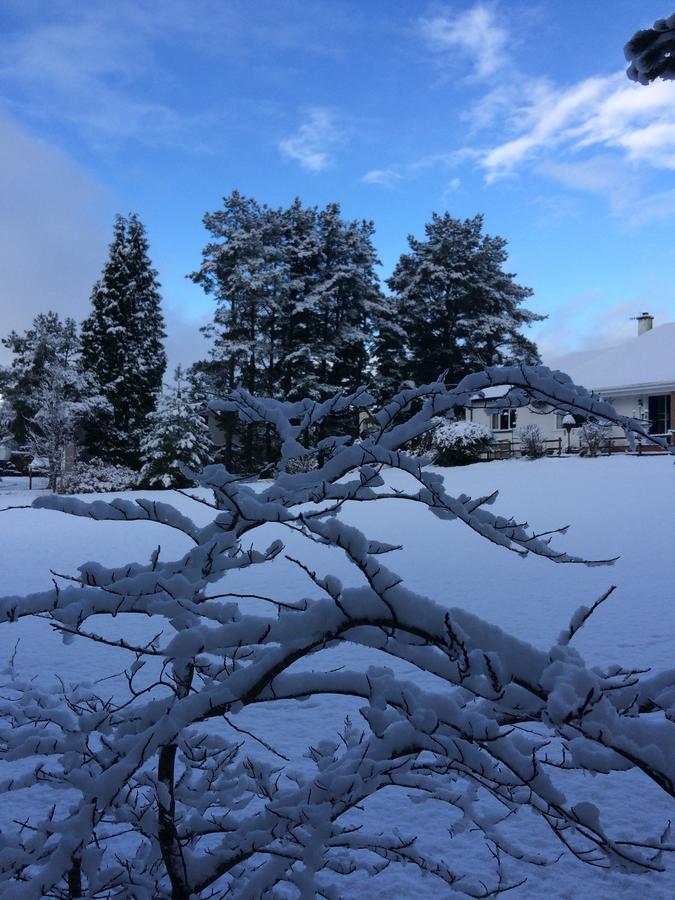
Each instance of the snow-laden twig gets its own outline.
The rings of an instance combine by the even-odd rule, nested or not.
[[[114,693],[103,694],[103,685],[54,685],[21,676],[13,659],[0,698],[0,794],[30,788],[55,795],[48,813],[28,815],[0,835],[0,891],[17,898],[103,896],[195,898],[267,896],[282,884],[304,896],[338,897],[340,879],[405,863],[466,897],[492,897],[522,882],[527,866],[556,862],[513,842],[508,821],[528,808],[572,854],[588,864],[634,872],[662,868],[662,855],[675,849],[666,829],[658,838],[616,839],[605,830],[600,809],[582,800],[568,801],[549,772],[578,769],[599,773],[637,768],[670,796],[675,796],[675,672],[587,668],[569,640],[612,591],[578,612],[550,652],[541,651],[447,601],[413,594],[381,557],[401,547],[366,536],[339,518],[350,505],[383,501],[422,504],[444,523],[465,525],[503,550],[568,564],[607,565],[568,554],[552,545],[568,527],[532,529],[525,522],[490,511],[497,493],[476,498],[447,492],[442,476],[406,452],[406,446],[489,386],[510,385],[500,404],[518,406],[533,400],[612,423],[649,441],[641,426],[557,373],[541,367],[489,368],[448,390],[441,381],[402,392],[372,416],[376,427],[360,441],[333,433],[314,446],[304,441],[322,423],[335,432],[340,415],[373,402],[366,390],[316,401],[278,402],[236,391],[213,406],[275,430],[282,450],[278,477],[261,489],[218,465],[189,475],[214,498],[190,497],[213,514],[202,527],[168,504],[144,499],[83,502],[74,498],[40,496],[33,506],[101,521],[145,521],[183,533],[192,545],[178,560],[162,559],[157,548],[148,562],[109,567],[89,562],[45,593],[0,599],[2,628],[28,615],[47,619],[66,642],[79,639],[132,654]],[[459,830],[481,836],[491,874],[477,874],[470,858],[433,858],[395,826],[373,830],[367,806],[385,787],[413,800],[432,799],[453,808]],[[288,712],[311,697],[349,697],[360,711],[360,728],[348,721],[338,739],[314,741],[301,767],[240,714],[278,703]],[[272,525],[293,534],[301,549],[284,554],[306,576],[309,596],[289,601],[254,590],[228,590],[228,575],[270,565],[285,549],[279,538],[262,551],[252,546],[258,529]],[[385,668],[319,670],[317,653],[346,642],[432,677],[418,682]],[[126,612],[162,620],[147,644],[100,633],[87,620]],[[301,543],[339,550],[354,570],[356,586],[345,587],[335,575],[319,574]],[[387,483],[392,469],[404,474],[408,488],[394,491]],[[314,469],[286,463],[309,455],[323,461]],[[248,614],[240,601],[264,603],[266,614]]]

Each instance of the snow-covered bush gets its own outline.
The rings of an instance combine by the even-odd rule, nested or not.
[[[545,448],[543,434],[540,427],[535,423],[531,423],[516,429],[515,436],[521,445],[522,454],[531,459],[542,458],[545,454]]]
[[[492,440],[492,432],[484,425],[470,421],[452,421],[442,420],[432,433],[431,442],[431,449],[434,461],[437,465],[444,466],[462,465],[477,462]]]
[[[98,493],[118,492],[133,489],[139,485],[140,473],[126,466],[112,464],[93,457],[90,461],[78,461],[70,471],[66,472],[62,479],[60,493],[65,494]]]
[[[184,487],[195,483],[186,470],[201,470],[213,457],[215,451],[200,401],[192,396],[191,386],[179,366],[175,372],[173,385],[164,393],[155,412],[148,415],[150,430],[141,443],[142,462],[141,479],[146,486],[165,488]]]
[[[554,403],[558,409],[606,419],[650,440],[641,425],[544,367],[515,366],[466,377],[454,389],[435,383],[402,392],[375,414],[376,428],[356,444],[347,433],[325,436],[314,449],[332,454],[313,472],[288,474],[283,463],[304,453],[303,436],[373,401],[365,390],[317,401],[279,402],[236,391],[213,407],[274,428],[283,452],[279,475],[269,486],[251,485],[217,464],[203,470],[196,510],[212,509],[211,519],[199,525],[167,503],[142,498],[87,501],[53,495],[40,497],[33,506],[97,520],[152,522],[182,533],[190,547],[179,559],[162,559],[159,546],[147,562],[110,567],[91,561],[43,593],[0,599],[0,629],[29,615],[48,620],[65,641],[88,641],[129,657],[122,676],[79,685],[25,678],[12,666],[0,693],[0,794],[30,789],[34,804],[0,833],[0,893],[8,898],[133,896],[137,900],[351,896],[349,876],[358,869],[376,877],[383,867],[404,864],[440,883],[443,891],[485,898],[522,882],[526,865],[556,862],[521,845],[534,817],[582,862],[634,872],[660,869],[663,850],[673,849],[666,828],[662,836],[629,835],[630,817],[617,837],[607,832],[600,809],[580,796],[566,797],[570,769],[599,773],[635,769],[671,796],[675,795],[675,671],[651,675],[642,669],[588,667],[570,642],[611,590],[589,608],[581,606],[550,651],[533,647],[462,609],[413,593],[381,558],[398,547],[359,532],[340,517],[354,503],[411,503],[424,505],[439,521],[439,541],[447,542],[447,528],[463,525],[496,545],[495,552],[534,554],[551,563],[593,564],[551,546],[567,528],[532,532],[523,521],[490,512],[495,495],[474,498],[448,493],[442,478],[400,448],[435,426],[435,419],[490,385],[513,384],[508,402],[523,407],[531,399]],[[347,721],[338,739],[314,739],[305,760],[294,760],[256,734],[254,712],[262,703],[265,717],[290,723],[306,699],[328,703],[332,695],[351,698],[358,721]],[[452,841],[437,855],[419,846],[402,810],[399,821],[372,820],[367,803],[384,789],[399,793],[401,805],[424,797],[447,806],[464,837],[486,842],[485,865]],[[283,598],[272,570],[266,576],[269,594],[243,592],[240,580],[283,555],[307,580],[308,596]],[[350,586],[315,569],[318,547],[327,548],[326,561],[341,553],[355,575]],[[123,625],[131,617],[150,623],[150,640],[131,640]],[[406,488],[394,491],[386,482],[391,469],[405,475]],[[314,554],[285,553],[282,533]],[[514,831],[509,824],[524,811],[524,829]],[[381,666],[384,653],[397,671]]]
[[[595,457],[607,447],[607,429],[595,422],[587,421],[581,425],[579,431],[580,455]]]
[[[315,453],[309,455],[293,457],[285,462],[285,470],[287,474],[292,474],[307,473],[315,470],[318,466],[318,457]]]

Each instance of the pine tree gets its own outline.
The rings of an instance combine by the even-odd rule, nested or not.
[[[322,261],[320,279],[317,288],[320,299],[318,307],[320,331],[317,346],[320,358],[320,394],[322,398],[339,387],[348,393],[353,391],[366,379],[373,320],[382,316],[386,303],[381,292],[375,267],[379,262],[372,241],[375,226],[369,221],[343,221],[339,204],[332,203],[319,213],[318,224]]]
[[[339,387],[349,392],[367,377],[368,354],[374,316],[382,313],[383,299],[375,270],[378,261],[372,242],[373,224],[343,220],[337,203],[323,209],[304,207],[298,198],[288,209],[272,209],[236,192],[224,200],[224,210],[206,215],[203,221],[215,239],[205,247],[201,269],[190,276],[215,298],[217,305],[214,322],[206,331],[215,338],[212,353],[213,366],[205,364],[214,380],[216,394],[241,385],[251,392],[292,400],[305,396],[319,400]],[[224,420],[226,466],[249,471],[272,459],[274,449],[270,430]]]
[[[215,239],[204,248],[201,269],[189,276],[215,298],[217,305],[213,324],[203,330],[215,339],[211,354],[214,365],[208,367],[215,393],[221,394],[241,385],[253,393],[268,394],[274,390],[279,376],[277,368],[285,287],[281,253],[283,240],[280,213],[236,191],[224,200],[224,209],[204,216],[204,224]],[[254,427],[240,424],[234,417],[224,417],[222,423],[225,439],[224,455],[226,465],[231,468],[243,467],[250,472],[264,454]]]
[[[545,318],[520,306],[533,293],[531,289],[517,284],[513,275],[503,270],[507,257],[505,239],[483,234],[483,216],[479,214],[470,219],[462,220],[434,213],[431,222],[425,226],[426,240],[421,241],[409,235],[410,252],[402,255],[387,283],[394,296],[392,306],[397,321],[405,335],[401,352],[400,383],[429,383],[445,371],[447,383],[455,383],[464,375],[491,365],[517,362],[534,363],[539,361],[536,345],[521,333],[522,327]],[[392,357],[396,351],[397,335],[391,334],[380,345],[378,363],[386,380],[391,381]]]
[[[190,383],[179,366],[174,373],[174,384],[162,397],[157,408],[150,416],[150,428],[142,443],[143,467],[141,471],[141,481],[152,487],[183,487],[192,483],[181,469],[182,464],[195,471],[200,471],[213,460],[214,449],[204,415],[203,403],[192,392]]]
[[[82,325],[82,357],[84,369],[95,376],[112,409],[112,420],[100,422],[88,432],[86,442],[88,452],[105,460],[135,466],[139,465],[141,439],[151,412],[155,409],[166,365],[166,358],[162,343],[165,336],[157,274],[149,261],[147,239],[142,224],[134,213],[126,220],[121,216],[116,216],[113,239],[101,277],[94,286],[91,299],[93,310]]]
[[[36,315],[30,328],[21,334],[13,330],[1,343],[13,353],[13,361],[2,372],[2,394],[13,414],[10,424],[11,435],[19,447],[26,445],[30,435],[30,424],[38,409],[37,393],[43,381],[43,377],[47,367],[53,364],[69,367],[77,357],[79,350],[79,341],[76,322],[69,317],[62,321],[57,312],[50,311]]]

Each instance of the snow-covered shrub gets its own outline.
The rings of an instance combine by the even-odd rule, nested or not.
[[[490,429],[479,423],[468,421],[453,421],[441,420],[440,424],[436,427],[431,436],[431,449],[435,464],[442,466],[451,466],[469,464],[478,461],[491,442],[493,437]]]
[[[545,448],[543,434],[540,427],[535,423],[530,423],[516,429],[515,436],[521,445],[522,454],[531,459],[542,458],[545,454]]]
[[[675,793],[675,671],[588,667],[570,642],[611,590],[590,607],[581,606],[549,651],[529,645],[467,611],[412,592],[382,558],[399,547],[364,534],[339,515],[357,503],[422,504],[439,519],[439,544],[448,542],[448,528],[464,526],[497,545],[495,551],[538,556],[551,563],[586,564],[552,545],[567,528],[532,530],[519,519],[490,512],[494,496],[450,495],[441,475],[400,449],[486,386],[511,384],[510,402],[555,401],[557,409],[605,418],[650,441],[644,427],[544,367],[515,366],[466,377],[452,390],[440,382],[402,392],[375,414],[376,430],[356,444],[348,433],[325,436],[314,449],[333,452],[317,470],[291,475],[283,463],[302,454],[307,433],[373,401],[364,389],[318,402],[259,399],[240,389],[212,406],[275,429],[282,453],[280,473],[271,485],[251,485],[222,466],[208,466],[199,477],[201,526],[172,506],[152,498],[85,501],[53,495],[40,497],[32,506],[96,520],[151,522],[183,534],[187,550],[164,560],[159,545],[148,561],[110,567],[90,561],[43,593],[0,599],[3,647],[11,647],[11,624],[29,615],[48,621],[66,642],[84,641],[130,660],[120,676],[81,685],[24,678],[10,661],[8,681],[0,692],[0,795],[30,788],[32,805],[4,821],[0,841],[0,895],[14,897],[234,898],[352,896],[350,874],[359,870],[375,877],[386,866],[408,865],[450,892],[485,898],[521,883],[526,865],[556,862],[522,846],[533,820],[550,830],[580,861],[635,872],[660,869],[662,852],[673,847],[668,835],[627,834],[629,817],[616,838],[606,830],[600,809],[577,795],[581,781],[565,779],[570,769],[599,773],[633,769],[672,797]],[[372,819],[368,801],[384,789],[402,804],[425,798],[446,806],[466,840],[485,840],[484,863],[454,839],[436,854],[418,845],[404,808],[398,820]],[[290,723],[306,699],[330,712],[332,697],[350,698],[355,717],[334,740],[318,734],[300,762],[256,733],[256,722]],[[307,594],[284,595],[278,573],[268,571],[245,593],[243,580],[260,568],[284,564],[307,580]],[[324,570],[340,554],[350,569],[349,584]],[[149,638],[131,639],[124,625],[131,618],[147,623]],[[402,490],[393,490],[386,481],[392,471],[404,475]],[[510,825],[523,812],[524,828]],[[281,535],[294,542],[287,553]]]
[[[163,395],[156,410],[148,416],[150,430],[141,443],[142,468],[141,479],[145,486],[165,488],[185,487],[196,482],[186,473],[186,469],[199,471],[212,460],[215,451],[200,400],[193,396],[189,382],[185,378],[179,366],[175,372],[173,385]]]
[[[70,471],[66,472],[62,479],[60,493],[66,494],[118,492],[132,489],[138,486],[140,477],[138,472],[127,466],[111,464],[95,457],[88,461],[77,461]]]
[[[607,428],[591,421],[586,421],[581,426],[579,430],[580,455],[595,457],[607,447]]]
[[[285,464],[285,470],[287,474],[292,474],[307,473],[315,470],[318,466],[318,458],[317,454],[309,454],[311,455],[298,456],[288,459]]]

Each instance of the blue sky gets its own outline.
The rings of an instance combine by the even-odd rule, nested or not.
[[[80,318],[86,314],[90,289],[105,258],[114,212],[137,211],[148,228],[153,260],[163,284],[171,360],[188,362],[207,351],[197,327],[211,316],[213,302],[183,276],[198,267],[207,236],[200,219],[235,188],[272,205],[287,204],[297,195],[310,205],[339,201],[346,217],[374,219],[383,278],[390,273],[411,232],[419,236],[434,209],[465,217],[484,212],[487,231],[509,240],[509,269],[536,292],[529,306],[550,316],[534,335],[547,355],[614,341],[635,331],[628,317],[647,309],[660,321],[675,320],[675,82],[639,87],[625,79],[622,47],[634,31],[673,11],[659,0],[563,0],[431,3],[409,2],[229,2],[225,0],[66,2],[59,0],[4,0],[0,9],[0,209],[3,330],[26,327],[35,313],[51,307]]]

